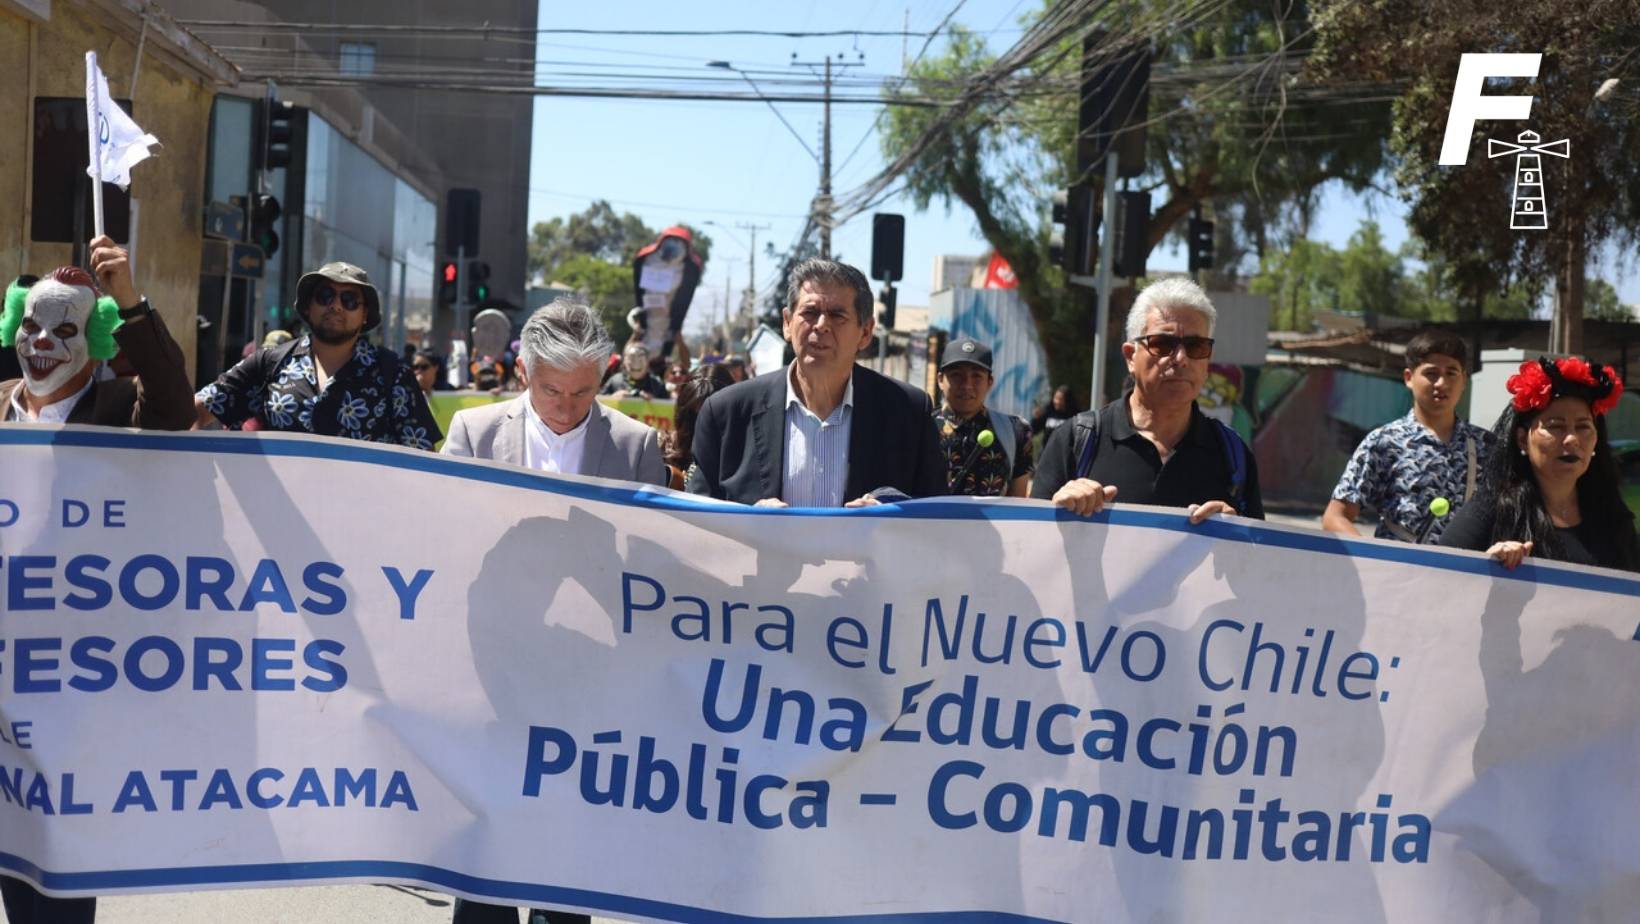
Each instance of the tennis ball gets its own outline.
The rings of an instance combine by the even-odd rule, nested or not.
[[[1451,505],[1448,499],[1444,497],[1437,497],[1430,502],[1429,509],[1432,514],[1437,517],[1445,517],[1450,511]]]
[[[995,440],[995,433],[988,429],[980,432],[977,437],[978,444],[982,447],[988,448],[994,444]]]

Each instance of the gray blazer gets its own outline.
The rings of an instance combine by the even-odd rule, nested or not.
[[[656,430],[594,400],[590,416],[579,474],[658,485],[667,484],[667,474]],[[459,411],[452,420],[441,454],[486,459],[521,466],[525,464],[527,396],[522,395],[515,399]]]

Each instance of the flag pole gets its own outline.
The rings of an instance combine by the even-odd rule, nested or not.
[[[87,51],[86,56],[86,81],[87,91],[89,155],[92,174],[92,187],[94,218],[94,237],[102,237],[104,233],[104,215],[100,147],[103,121],[95,84],[97,69],[97,60],[95,51]]]

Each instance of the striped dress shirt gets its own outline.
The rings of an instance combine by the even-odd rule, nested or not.
[[[848,475],[848,457],[852,425],[854,388],[851,376],[842,401],[824,421],[802,404],[793,387],[794,368],[788,365],[786,373],[785,426],[785,460],[781,499],[792,507],[840,507],[849,499],[844,497]]]

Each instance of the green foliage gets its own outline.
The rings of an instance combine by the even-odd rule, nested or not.
[[[585,292],[594,307],[598,308],[608,331],[617,343],[624,343],[632,333],[625,317],[634,305],[635,296],[631,263],[639,249],[654,241],[659,232],[651,229],[633,213],[616,213],[608,201],[596,200],[584,211],[533,225],[527,247],[529,277],[545,283],[561,283]],[[691,225],[679,223],[690,231],[694,250],[704,263],[710,252],[712,239]]]
[[[1147,236],[1147,250],[1184,228],[1184,221],[1198,207],[1209,206],[1219,221],[1219,265],[1232,270],[1243,254],[1265,252],[1272,227],[1291,212],[1313,208],[1315,188],[1336,179],[1362,189],[1381,168],[1389,113],[1382,104],[1317,94],[1295,72],[1310,26],[1305,5],[1229,0],[1180,29],[1172,19],[1176,5],[1158,0],[1117,0],[1095,14],[1115,39],[1147,37],[1157,41],[1147,135],[1147,172],[1129,187],[1152,190],[1153,217]],[[888,159],[918,153],[901,178],[918,208],[966,206],[985,240],[1011,264],[1039,331],[1054,381],[1086,382],[1092,301],[1085,291],[1067,289],[1062,272],[1047,256],[1047,202],[1051,192],[1074,181],[1081,41],[1073,39],[1034,60],[1018,80],[1020,87],[982,102],[954,124],[941,122],[942,110],[889,107],[882,120],[881,144]],[[957,28],[941,54],[927,57],[911,69],[903,93],[955,100],[994,59],[982,39]],[[1288,58],[1268,59],[1285,47]]]
[[[558,281],[553,272],[574,255],[585,255],[607,262],[629,266],[638,249],[653,241],[659,232],[650,228],[637,216],[629,212],[617,214],[608,201],[596,200],[582,212],[537,223],[532,227],[527,245],[527,267],[531,278],[547,283]],[[691,232],[695,252],[704,261],[708,258],[712,244],[710,237],[688,223],[679,223]]]
[[[1590,319],[1603,321],[1632,322],[1638,320],[1631,309],[1620,302],[1617,291],[1614,286],[1602,279],[1592,278],[1585,282],[1585,316]]]
[[[1357,314],[1368,313],[1436,322],[1454,322],[1478,316],[1493,319],[1527,319],[1542,296],[1542,290],[1522,283],[1477,290],[1478,294],[1467,294],[1449,260],[1413,239],[1399,253],[1386,249],[1378,224],[1364,220],[1343,249],[1300,238],[1286,249],[1267,251],[1257,274],[1250,281],[1249,290],[1272,298],[1272,324],[1288,330],[1306,331],[1312,329],[1314,311],[1323,310]]]
[[[1633,0],[1509,0],[1451,0],[1433,5],[1422,0],[1317,0],[1318,43],[1312,62],[1317,73],[1336,82],[1369,81],[1395,85],[1393,146],[1397,182],[1411,203],[1410,227],[1454,268],[1454,277],[1467,302],[1486,297],[1500,279],[1554,279],[1571,327],[1583,311],[1585,264],[1602,242],[1615,238],[1621,245],[1640,241],[1640,124],[1632,90],[1597,101],[1594,90],[1613,77],[1629,88],[1640,76],[1640,57],[1631,53],[1640,39]],[[1491,93],[1530,93],[1534,98],[1530,127],[1545,140],[1569,139],[1571,159],[1545,158],[1548,231],[1522,232],[1509,228],[1514,158],[1486,158],[1484,137],[1511,141],[1524,124],[1477,123],[1467,166],[1438,165],[1460,56],[1465,53],[1543,53],[1538,79],[1488,86]]]
[[[593,255],[584,253],[570,256],[554,268],[553,281],[571,286],[585,293],[593,307],[598,309],[606,328],[617,343],[623,343],[630,337],[631,331],[625,317],[632,307],[633,293],[633,279],[630,267],[608,262]]]

